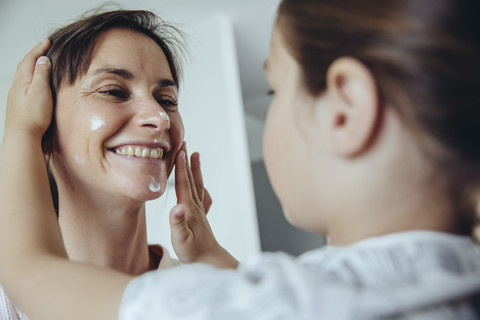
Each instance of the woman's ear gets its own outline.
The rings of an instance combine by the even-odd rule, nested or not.
[[[329,67],[327,71],[327,92],[332,99],[332,105],[329,114],[329,139],[334,152],[341,156],[350,157],[356,156],[367,149],[375,133],[380,115],[380,103],[379,94],[375,79],[369,69],[361,61],[348,57],[343,57],[334,61]]]

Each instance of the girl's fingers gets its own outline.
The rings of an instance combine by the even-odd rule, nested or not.
[[[177,203],[185,203],[192,199],[192,195],[191,191],[192,187],[190,181],[188,177],[186,163],[186,153],[182,148],[177,154],[176,158],[175,167],[175,189],[177,197]]]
[[[51,64],[49,58],[45,56],[40,56],[36,61],[36,63],[31,84],[28,91],[32,91],[40,93],[45,93],[51,95],[50,85],[49,81],[51,69]]]
[[[198,205],[203,205],[203,206],[207,212],[212,202],[209,194],[207,199],[205,199],[205,190],[200,166],[199,153],[194,153],[191,158],[191,168],[188,160],[185,142],[177,155],[175,166],[176,166],[175,173],[175,188],[176,190],[178,203],[186,203],[186,201],[193,201]],[[204,206],[206,202],[207,206]]]
[[[196,189],[199,200],[203,202],[204,200],[204,186],[200,162],[200,156],[198,152],[192,154],[191,159],[191,169]]]
[[[194,201],[202,203],[201,202],[201,200],[199,199],[195,185],[195,180],[193,176],[189,161],[188,160],[188,156],[187,156],[186,161],[186,165],[188,177],[192,188],[191,191],[192,196]],[[186,147],[186,145],[185,141],[182,147],[183,147],[186,155],[189,155],[188,154]]]
[[[28,52],[19,64],[18,63],[16,74],[13,82],[18,82],[22,84],[28,84],[31,82],[37,58],[38,58],[44,54],[50,45],[50,40],[44,40],[33,47],[29,53]]]
[[[207,189],[205,187],[204,190],[204,194],[203,205],[205,210],[205,214],[208,214],[208,212],[213,202],[213,201]]]
[[[188,228],[186,224],[185,215],[185,208],[182,204],[178,204],[174,207],[173,207],[170,213],[169,220],[172,231],[177,231],[181,236],[183,232],[187,232]],[[173,233],[172,233],[172,237],[178,235]]]

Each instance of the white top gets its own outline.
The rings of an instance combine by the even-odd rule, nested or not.
[[[220,270],[210,266],[199,264],[185,265],[159,272],[151,272],[132,280],[125,290],[120,311],[120,320],[176,319],[216,319],[252,320],[259,319],[417,319],[480,319],[480,250],[470,238],[427,231],[416,231],[394,234],[365,240],[348,247],[326,247],[309,252],[297,258],[280,253],[268,253],[253,257],[236,270]]]
[[[27,317],[16,308],[6,295],[1,285],[0,286],[0,320],[27,320]]]
[[[0,286],[0,320],[29,320],[21,311],[17,309],[14,305],[9,299],[5,293],[1,285]],[[159,245],[150,245],[149,248],[150,253],[153,259],[159,261],[158,269],[165,269],[176,266],[180,265],[179,261],[171,257],[166,249]]]

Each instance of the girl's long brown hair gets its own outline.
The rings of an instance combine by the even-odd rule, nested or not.
[[[433,141],[434,148],[430,148],[426,142],[424,146],[426,154],[430,156],[439,176],[443,178],[452,202],[458,208],[464,234],[471,231],[475,221],[480,177],[480,20],[478,16],[480,9],[480,1],[475,0],[283,0],[279,9],[278,24],[290,52],[299,64],[302,71],[304,84],[311,94],[318,95],[326,88],[325,75],[330,64],[338,57],[347,56],[356,58],[368,67],[376,79],[381,98],[393,104],[409,126],[417,132],[420,140]]]

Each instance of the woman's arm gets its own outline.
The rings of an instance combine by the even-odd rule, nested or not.
[[[41,147],[41,139],[51,120],[52,114],[52,97],[49,85],[50,63],[44,58],[37,59],[48,49],[49,42],[45,41],[39,44],[28,53],[19,65],[7,102],[5,131],[0,153],[0,202],[2,206],[0,216],[0,281],[14,302],[31,318],[40,319],[116,319],[123,292],[130,278],[126,275],[88,265],[68,261],[50,194],[47,173]]]

